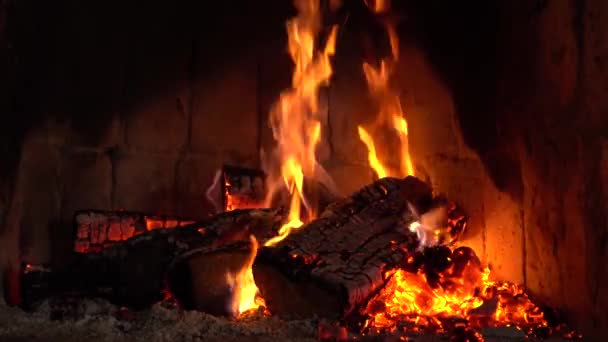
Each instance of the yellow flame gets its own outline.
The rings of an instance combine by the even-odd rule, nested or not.
[[[256,309],[261,306],[265,306],[264,301],[259,295],[259,290],[254,280],[252,268],[254,262],[257,255],[258,247],[258,243],[254,236],[250,235],[251,249],[249,256],[246,263],[235,275],[230,272],[226,273],[226,279],[227,283],[233,290],[233,295],[230,308],[233,313],[240,315],[247,311]]]
[[[413,166],[409,152],[408,139],[408,128],[407,121],[402,116],[395,115],[393,118],[393,125],[395,129],[398,133],[401,141],[402,150],[401,161],[401,170],[405,171],[405,175],[414,175],[414,171]]]
[[[358,125],[358,130],[359,136],[362,141],[367,146],[368,152],[368,159],[370,166],[374,171],[377,174],[378,178],[383,178],[387,176],[387,173],[385,168],[379,160],[378,160],[373,140],[364,128]]]
[[[293,229],[296,229],[304,225],[300,218],[301,204],[301,195],[303,184],[303,174],[300,165],[293,159],[288,159],[283,166],[282,174],[287,185],[292,195],[288,220],[279,230],[278,235],[268,240],[264,245],[267,246],[273,246],[287,237]]]
[[[288,44],[288,51],[294,63],[294,69],[291,88],[282,93],[270,116],[270,122],[277,145],[277,154],[280,165],[281,178],[291,196],[289,220],[279,231],[279,235],[264,244],[269,247],[282,240],[294,229],[304,225],[300,218],[302,204],[307,209],[306,217],[311,220],[315,215],[313,208],[304,196],[303,181],[305,177],[315,177],[315,168],[320,168],[316,160],[315,151],[321,136],[321,124],[324,114],[319,110],[318,93],[321,86],[328,84],[332,71],[330,58],[335,52],[337,26],[332,27],[323,49],[315,49],[317,37],[321,27],[320,0],[296,0],[295,5],[298,10],[298,15],[287,22]],[[270,181],[269,188],[276,189],[276,182]]]
[[[399,39],[394,24],[387,21],[385,25],[389,37],[392,55],[392,60],[385,59],[381,61],[379,67],[375,67],[368,63],[363,63],[363,71],[365,75],[369,89],[372,95],[380,105],[380,110],[374,126],[390,125],[399,136],[401,144],[401,164],[399,173],[389,173],[388,176],[403,176],[414,175],[414,170],[409,151],[407,122],[404,116],[400,101],[399,96],[392,91],[389,86],[389,82],[392,71],[392,65],[399,60]],[[365,1],[373,12],[378,13],[387,12],[390,8],[390,0],[376,0],[372,5],[369,1]],[[368,148],[368,152],[371,156],[372,152],[369,147],[374,145],[373,138],[368,134],[368,142],[364,142]],[[370,166],[378,173],[377,169],[381,162],[376,158],[374,162],[377,165],[371,165],[372,161],[370,156]]]

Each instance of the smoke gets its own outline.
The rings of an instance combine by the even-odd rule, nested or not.
[[[219,213],[223,211],[224,207],[222,200],[222,185],[223,173],[221,169],[217,170],[213,179],[212,185],[208,188],[205,194],[208,201],[213,205],[215,213]]]

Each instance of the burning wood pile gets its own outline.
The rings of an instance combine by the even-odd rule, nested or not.
[[[264,171],[228,167],[219,172],[214,185],[206,194],[223,212],[200,221],[124,212],[82,211],[75,215],[75,261],[66,268],[50,270],[27,264],[20,276],[7,286],[9,302],[30,309],[49,296],[97,296],[134,309],[144,308],[162,300],[174,302],[182,308],[241,318],[255,312],[290,319],[322,317],[337,324],[342,328],[324,329],[319,337],[339,339],[349,335],[400,334],[416,332],[448,333],[457,340],[477,341],[482,339],[476,328],[513,325],[537,336],[561,330],[517,285],[490,281],[490,270],[482,265],[474,250],[460,245],[458,239],[466,227],[466,218],[455,205],[434,193],[430,186],[414,177],[415,171],[408,150],[408,126],[397,97],[388,85],[392,67],[399,57],[398,39],[393,21],[384,21],[392,55],[380,61],[378,67],[368,63],[362,65],[372,95],[378,102],[379,113],[373,126],[358,128],[359,136],[368,149],[368,160],[379,180],[343,198],[315,156],[326,119],[318,99],[319,88],[328,84],[332,73],[330,57],[335,53],[338,26],[323,27],[320,0],[296,0],[298,16],[288,21],[289,52],[295,65],[291,88],[283,92],[271,113],[270,121],[277,149],[262,154]],[[376,128],[388,126],[400,138],[399,168],[390,168],[378,158],[373,138]],[[365,1],[371,12],[381,15],[390,10],[389,1]],[[328,1],[329,10],[339,5],[337,1]]]
[[[88,249],[78,255],[74,263],[62,269],[49,270],[33,265],[25,265],[18,290],[12,294],[12,302],[30,310],[49,297],[103,297],[118,305],[140,310],[161,300],[186,309],[242,319],[255,313],[287,319],[323,318],[338,324],[351,334],[375,335],[380,334],[445,333],[467,340],[482,340],[476,330],[485,327],[515,326],[537,336],[563,331],[563,326],[550,322],[544,312],[517,285],[490,281],[490,270],[484,267],[472,249],[458,245],[458,238],[466,227],[466,219],[455,206],[442,198],[434,196],[426,184],[411,176],[404,178],[383,178],[353,194],[321,209],[321,215],[275,242],[290,214],[283,209],[239,209],[219,214],[202,221],[156,228],[149,225],[145,231],[124,241],[106,241],[101,249]],[[88,236],[96,241],[114,227],[115,222],[145,222],[146,215],[124,212],[81,211],[75,215],[76,245],[82,246],[85,227],[91,232],[102,232]],[[155,219],[162,222],[182,222],[176,218]]]

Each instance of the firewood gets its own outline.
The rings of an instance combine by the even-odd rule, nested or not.
[[[156,229],[133,237],[125,241],[115,243],[97,253],[76,253],[74,262],[64,267],[43,272],[29,272],[25,269],[22,282],[22,307],[30,310],[44,298],[57,295],[98,296],[106,298],[115,303],[133,308],[143,308],[163,298],[162,292],[167,286],[179,288],[173,281],[196,274],[190,267],[202,266],[200,262],[190,263],[190,259],[197,260],[196,256],[209,255],[208,262],[214,267],[205,267],[207,279],[225,279],[225,272],[242,266],[249,247],[248,239],[251,234],[264,241],[275,235],[284,217],[282,210],[254,209],[229,211],[186,226],[169,229]],[[195,296],[177,291],[182,296],[182,301],[191,301],[195,298],[202,298],[205,293],[199,293]],[[225,280],[217,286],[227,286]],[[210,301],[198,300],[203,304]],[[202,290],[193,285],[193,289]],[[208,311],[217,311],[215,307]],[[196,307],[204,311],[204,307]]]
[[[74,215],[75,242],[74,247],[74,251],[78,253],[85,253],[98,252],[116,243],[156,229],[168,229],[187,226],[194,223],[194,220],[167,216],[145,214],[137,212],[123,211],[79,210]]]
[[[260,250],[253,269],[256,282],[271,312],[279,316],[303,318],[315,315],[330,318],[345,317],[362,305],[377,291],[383,287],[387,280],[386,272],[402,263],[408,251],[417,247],[416,237],[407,228],[417,218],[413,211],[423,212],[432,200],[432,190],[423,182],[413,177],[403,179],[383,178],[364,188],[343,200],[328,206],[321,217],[294,231],[284,240],[272,247],[266,247]]]

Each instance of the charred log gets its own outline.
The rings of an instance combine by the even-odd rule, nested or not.
[[[163,291],[167,286],[176,288],[176,292],[187,305],[193,305],[195,299],[199,298],[198,303],[203,305],[209,302],[200,299],[204,294],[184,293],[184,287],[171,282],[187,277],[198,282],[192,288],[201,289],[200,284],[203,278],[209,284],[216,279],[225,279],[226,271],[242,266],[247,254],[249,236],[254,235],[262,242],[275,235],[283,217],[281,211],[273,210],[237,210],[217,215],[190,225],[169,229],[157,229],[114,244],[96,253],[77,254],[74,262],[67,267],[50,271],[29,266],[25,267],[21,285],[21,306],[26,309],[31,309],[44,298],[58,295],[103,297],[118,305],[124,305],[136,309],[145,307],[163,298]],[[200,260],[199,255],[208,255],[205,267]],[[203,287],[211,291],[220,292],[217,288]],[[195,272],[197,267],[204,269],[204,273]],[[217,286],[225,285],[224,281]],[[210,311],[218,310],[212,307]]]
[[[423,212],[432,201],[432,190],[423,182],[413,177],[403,179],[385,178],[365,187],[348,198],[329,206],[320,218],[300,228],[273,247],[262,248],[254,265],[254,275],[257,284],[271,312],[280,316],[307,317],[314,315],[331,318],[344,317],[363,304],[387,282],[387,270],[397,267],[406,258],[406,254],[417,246],[417,239],[407,228],[417,218],[414,211]]]
[[[155,215],[151,215],[137,212],[121,211],[81,210],[75,213],[74,218],[74,228],[75,232],[74,247],[74,251],[78,253],[85,253],[98,252],[118,242],[127,240],[135,236],[157,229],[169,229],[191,225],[196,221],[187,219],[167,216]]]

